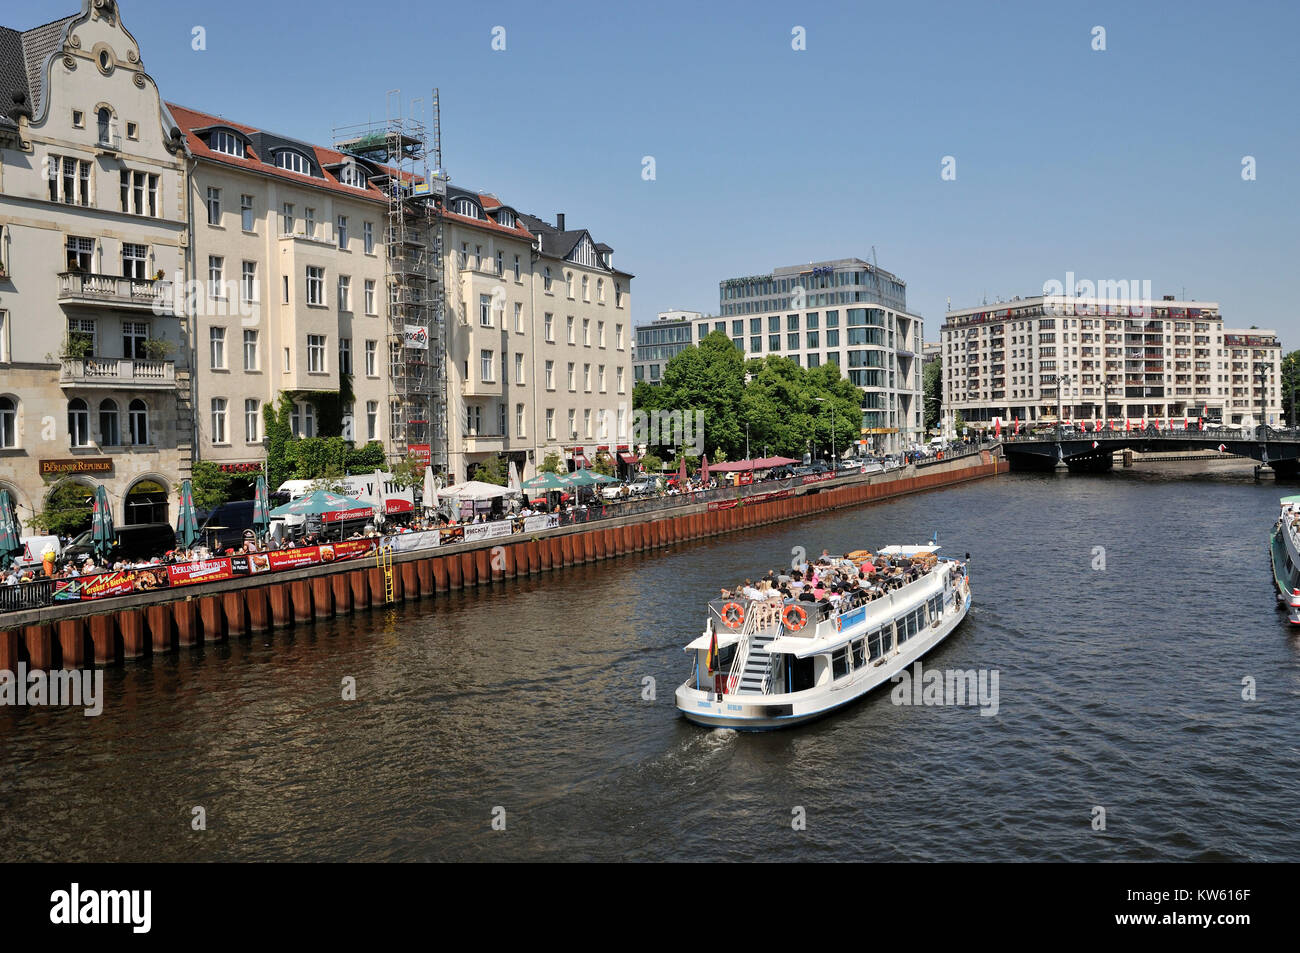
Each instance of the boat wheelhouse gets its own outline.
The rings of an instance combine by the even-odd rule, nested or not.
[[[955,560],[936,557],[937,546],[889,546],[874,554],[900,566],[908,563],[920,570],[908,581],[882,586],[871,592],[853,590],[837,602],[734,598],[711,601],[704,632],[684,648],[693,656],[693,673],[676,691],[676,707],[689,720],[703,725],[748,730],[775,729],[815,719],[862,697],[926,654],[954,630],[970,609],[971,593],[966,566]]]
[[[1300,625],[1300,494],[1281,498],[1281,511],[1271,534],[1270,547],[1270,557],[1279,605],[1288,609],[1288,619],[1292,625]]]

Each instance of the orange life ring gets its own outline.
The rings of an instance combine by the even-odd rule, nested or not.
[[[786,627],[791,631],[800,631],[807,623],[807,612],[800,606],[796,604],[792,604],[787,606],[783,614],[783,620]]]
[[[739,604],[735,602],[730,602],[724,606],[720,614],[723,622],[729,629],[734,629],[743,624],[745,616],[744,608]]]

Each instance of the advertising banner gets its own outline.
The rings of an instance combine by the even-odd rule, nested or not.
[[[523,532],[532,532],[553,528],[558,528],[560,524],[560,519],[559,514],[544,514],[524,518],[523,523]]]
[[[389,536],[384,538],[384,545],[391,547],[394,553],[409,552],[438,547],[441,541],[442,535],[438,530],[430,530]]]
[[[478,541],[492,539],[511,535],[511,523],[508,519],[490,522],[471,524],[464,527],[464,541]]]
[[[167,567],[170,585],[177,586],[230,579],[234,574],[231,558],[219,558],[178,564]]]

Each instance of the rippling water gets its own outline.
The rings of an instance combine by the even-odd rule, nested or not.
[[[1151,466],[1099,476],[1016,475],[543,576],[127,665],[105,673],[106,711],[96,719],[68,710],[0,710],[0,860],[472,859],[1295,860],[1300,854],[1294,803],[1299,784],[1300,643],[1273,604],[1266,543],[1281,489],[1239,470]],[[972,552],[975,609],[926,666],[999,671],[1000,712],[983,718],[976,708],[894,706],[884,690],[814,725],[764,735],[701,729],[676,716],[671,694],[689,671],[681,646],[701,629],[703,604],[723,583],[788,562],[794,545],[816,552],[926,540],[937,529],[948,554]],[[208,830],[190,830],[192,807],[206,809]],[[358,701],[340,700],[345,676],[357,679]],[[1093,806],[1106,809],[1107,830],[1091,830]],[[1258,701],[1241,700],[1244,677],[1257,683]],[[656,701],[641,700],[645,678],[655,679]],[[791,829],[796,806],[806,813],[806,830]],[[505,831],[491,829],[495,808],[504,809]],[[1091,568],[1098,545],[1105,549],[1105,571]]]

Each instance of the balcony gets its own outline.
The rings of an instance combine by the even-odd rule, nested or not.
[[[172,282],[165,280],[140,279],[80,272],[64,272],[59,274],[60,284],[59,299],[61,303],[111,307],[129,310],[151,311],[157,314],[172,314]]]
[[[98,387],[119,389],[130,388],[159,389],[163,390],[175,388],[175,362],[168,360],[149,360],[93,357],[89,358],[66,358],[62,360],[60,383],[61,387],[92,388]]]

